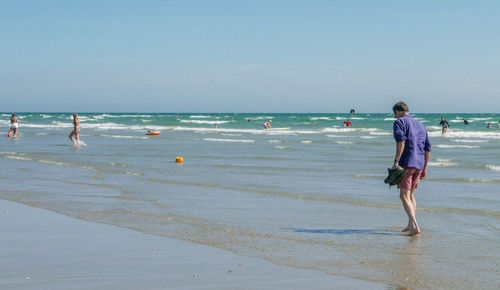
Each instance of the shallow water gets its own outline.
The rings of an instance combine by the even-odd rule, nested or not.
[[[496,129],[500,114],[463,114],[445,115],[453,128],[443,137],[439,125],[440,114],[414,114],[427,126],[433,147],[427,179],[421,183],[416,193],[418,207],[417,218],[423,231],[420,236],[409,238],[400,233],[407,221],[395,188],[390,189],[383,183],[388,167],[392,165],[395,149],[392,133],[393,117],[388,114],[358,114],[351,119],[354,127],[344,128],[342,124],[349,114],[119,114],[101,113],[81,114],[81,135],[87,146],[73,147],[67,137],[72,126],[71,114],[20,113],[20,138],[0,138],[0,178],[2,182],[0,198],[21,202],[87,220],[130,228],[149,233],[193,241],[233,251],[239,254],[263,258],[278,264],[315,269],[330,273],[414,288],[498,288],[500,220],[500,129]],[[161,136],[144,136],[145,130],[161,130]],[[262,130],[262,124],[269,119],[273,120],[271,130]],[[4,127],[7,131],[9,114],[0,114]],[[174,162],[176,156],[183,156],[185,163],[179,164]],[[494,129],[486,129],[486,122],[491,122]],[[463,125],[463,118],[470,120],[470,125]]]

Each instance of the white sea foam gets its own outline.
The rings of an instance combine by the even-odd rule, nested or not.
[[[342,135],[326,135],[326,137],[333,138],[343,138],[346,136]]]
[[[384,118],[384,121],[392,121],[396,120],[396,118],[392,117],[388,118]]]
[[[72,163],[57,161],[53,160],[41,159],[34,159],[36,158],[27,157],[22,154],[17,154],[13,152],[5,152],[13,155],[4,154],[5,159],[6,158],[19,160],[30,161],[36,161],[42,163],[57,165],[62,166],[74,166],[79,167],[84,169],[95,170],[97,169],[95,168],[90,166],[74,164]]]
[[[357,130],[360,130],[358,131],[365,132],[380,132],[381,130],[377,128],[361,128]]]
[[[429,164],[429,166],[444,167],[450,167],[458,165],[458,163],[455,163],[448,159],[439,159],[439,158],[434,161],[430,161]]]
[[[310,140],[303,140],[299,142],[306,144],[310,144],[314,142]]]
[[[308,119],[313,120],[333,120],[329,117],[311,117]]]
[[[321,131],[328,133],[330,132],[334,133],[338,133],[353,132],[357,130],[353,128],[348,128],[342,127],[344,128],[338,127],[334,127],[332,128],[325,128]]]
[[[284,141],[282,140],[268,140],[269,143],[281,143]]]
[[[361,139],[376,139],[376,137],[372,136],[360,136]]]
[[[427,126],[426,128],[428,132],[431,131],[435,131],[441,133],[442,128],[439,126]]]
[[[500,132],[496,131],[469,131],[455,130],[451,130],[446,133],[443,136],[440,131],[438,132],[428,132],[429,136],[432,137],[437,137],[441,136],[445,138],[471,138],[492,139],[500,139]]]
[[[452,148],[470,149],[478,148],[481,146],[465,145],[451,145],[440,144],[436,145],[433,145],[434,147],[447,149]]]
[[[20,156],[14,156],[16,155],[12,156],[6,155],[7,156],[3,156],[6,158],[20,160],[25,160],[27,161],[32,160],[34,159],[26,157]]]
[[[188,118],[191,118],[201,119],[204,118],[210,118],[213,116],[199,115],[193,115]]]
[[[203,124],[213,124],[211,125],[218,124],[222,124],[232,122],[230,121],[212,120],[180,120],[181,123],[186,123]]]
[[[36,124],[24,123],[23,122],[22,127],[29,128],[33,128],[52,129],[60,129],[73,128],[73,124],[71,123],[64,123],[58,122],[54,122],[51,124]]]
[[[93,118],[97,118],[97,116],[100,116],[108,118],[149,118],[153,116],[151,115],[137,115],[129,114],[117,115],[104,114],[100,115],[93,116],[95,117]]]
[[[491,117],[486,117],[484,118],[470,118],[471,121],[483,121],[492,120],[495,118]]]
[[[142,176],[145,174],[139,173],[127,171],[124,173],[127,175],[138,176]]]
[[[115,130],[126,129],[130,126],[128,126],[121,124],[110,122],[106,122],[108,123],[81,123],[80,126],[81,128],[86,129],[105,130]]]
[[[498,165],[486,165],[486,169],[487,168],[494,171],[500,171],[500,166]]]
[[[254,143],[257,141],[255,140],[234,139],[227,139],[209,138],[203,138],[202,140],[206,141],[223,142],[228,142],[245,143]]]
[[[282,150],[287,148],[283,146],[273,146],[276,148]]]
[[[354,144],[354,142],[346,141],[336,141],[333,143],[338,144]]]
[[[253,118],[253,120],[267,120],[272,119],[275,117],[267,116],[261,116]]]
[[[368,134],[372,135],[381,136],[386,136],[393,135],[393,133],[385,132],[371,132]]]
[[[227,136],[240,136],[243,134],[233,134],[227,133],[223,133],[220,135]]]
[[[474,140],[464,139],[451,139],[450,141],[458,143],[487,143],[490,141],[486,140],[476,140],[472,139]]]

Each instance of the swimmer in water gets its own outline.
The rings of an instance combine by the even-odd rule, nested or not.
[[[465,125],[469,125],[469,121],[465,119],[463,121]]]
[[[450,126],[448,122],[443,118],[445,117],[441,117],[441,120],[439,124],[440,125],[442,126],[442,134],[444,134],[448,131],[447,130]]]
[[[272,120],[269,120],[263,124],[265,130],[266,129],[270,129],[271,127]]]

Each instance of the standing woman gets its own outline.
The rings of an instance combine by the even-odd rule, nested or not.
[[[13,113],[10,120],[11,124],[11,126],[10,128],[7,136],[10,137],[12,132],[14,134],[13,137],[17,137],[18,131],[18,119],[15,113]]]
[[[79,138],[80,122],[77,113],[74,113],[73,116],[73,120],[74,128],[72,132],[70,133],[69,138],[73,143],[75,146],[79,144],[80,141]],[[75,136],[75,139],[73,139],[73,136]]]

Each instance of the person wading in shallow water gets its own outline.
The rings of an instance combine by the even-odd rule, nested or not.
[[[441,117],[441,120],[439,124],[442,126],[442,134],[445,134],[450,126],[448,122],[443,118],[445,117]]]
[[[79,139],[80,123],[77,112],[76,114],[75,112],[73,115],[73,120],[74,128],[72,132],[70,133],[69,138],[73,143],[74,145],[78,145],[80,140]],[[76,138],[74,139],[73,140],[73,135]]]
[[[408,106],[403,102],[398,102],[393,107],[393,112],[396,119],[393,125],[393,130],[394,138],[397,143],[396,148],[396,152],[393,167],[401,166],[407,169],[407,173],[398,185],[400,192],[400,197],[402,201],[404,209],[408,217],[408,226],[402,231],[408,231],[410,236],[421,233],[416,218],[416,203],[414,195],[415,190],[418,186],[419,180],[426,178],[426,171],[431,152],[431,144],[425,126],[420,122],[414,119],[410,116]]]
[[[19,125],[18,124],[18,119],[15,113],[13,113],[10,120],[11,124],[11,126],[8,132],[7,136],[10,137],[11,137],[13,133],[13,137],[17,137]]]

